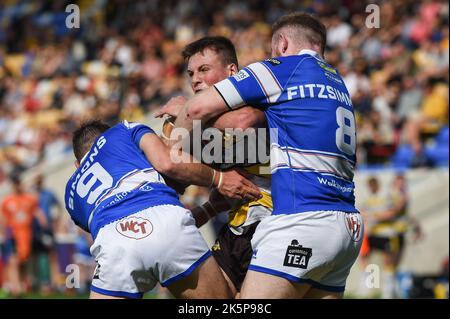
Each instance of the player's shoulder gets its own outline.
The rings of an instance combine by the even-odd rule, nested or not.
[[[315,61],[315,58],[309,55],[292,55],[290,56],[269,58],[261,61],[250,64],[247,68],[254,74],[258,77],[265,75],[270,76],[274,76],[279,79],[279,77],[283,78],[288,77],[304,63],[305,59],[311,58],[311,61]]]
[[[154,132],[152,128],[146,124],[138,122],[130,122],[126,120],[123,120],[122,122],[117,125],[118,126],[127,130],[144,129],[149,131]]]
[[[262,65],[269,69],[274,70],[288,69],[294,64],[298,63],[298,59],[299,60],[297,56],[288,56],[284,57],[274,57],[250,64],[249,67],[255,66]]]
[[[275,57],[266,59],[262,61],[261,62],[268,66],[272,68],[288,68],[292,66],[292,65],[296,65],[303,61],[307,59],[315,60],[317,59],[313,56],[309,54],[302,54],[300,55],[292,55],[280,57]]]
[[[258,82],[262,82],[264,83],[268,82],[270,83],[274,80],[283,84],[283,81],[288,79],[292,73],[296,68],[298,64],[298,60],[294,57],[277,57],[275,58],[270,58],[260,61],[249,64],[246,68],[237,73],[234,77],[238,83],[239,82],[249,77],[255,78]]]
[[[137,122],[133,122],[125,120],[122,121],[122,122],[117,125],[117,126],[126,128],[127,129],[132,129],[144,124]]]
[[[102,133],[103,136],[108,139],[109,137],[114,136],[114,138],[116,138],[120,136],[128,136],[129,132],[130,131],[134,129],[138,126],[142,124],[139,123],[129,122],[125,120],[124,120],[113,126],[106,131]]]

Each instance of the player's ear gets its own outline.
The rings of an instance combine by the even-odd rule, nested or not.
[[[284,56],[288,48],[288,40],[286,36],[281,32],[274,34],[271,45],[271,53],[272,57],[277,57]]]
[[[279,43],[282,54],[285,54],[288,48],[289,44],[288,38],[284,35],[285,34],[280,33],[280,38]]]
[[[78,170],[79,166],[80,168],[80,164],[78,160],[75,160],[74,163],[74,164]]]
[[[236,64],[232,63],[227,66],[228,72],[228,76],[231,76],[237,73],[238,72],[238,68]]]

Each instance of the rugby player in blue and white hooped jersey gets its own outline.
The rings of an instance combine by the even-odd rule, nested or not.
[[[224,195],[252,200],[259,197],[259,190],[235,171],[217,172],[206,166],[192,161],[173,163],[169,149],[149,127],[141,124],[124,122],[112,127],[98,121],[92,121],[83,125],[74,132],[73,143],[77,169],[67,183],[65,197],[66,207],[71,217],[78,226],[92,234],[94,242],[90,250],[97,263],[91,286],[91,298],[119,297],[138,298],[151,289],[159,282],[170,290],[175,297],[188,298],[231,298],[231,293],[219,268],[197,228],[192,214],[182,206],[175,190],[169,187],[160,173],[177,181],[205,186],[213,186]]]
[[[188,100],[178,117],[175,126],[191,129],[193,120],[198,119],[205,121],[228,110],[232,110],[244,105],[251,105],[265,111],[269,126],[278,134],[271,134],[272,195],[274,204],[273,215],[267,217],[259,224],[252,239],[253,257],[241,291],[241,298],[342,298],[349,272],[359,253],[363,228],[360,216],[354,205],[354,191],[353,174],[356,161],[356,136],[352,102],[344,83],[338,72],[324,61],[323,56],[326,39],[326,29],[317,19],[308,14],[294,13],[280,18],[273,26],[272,47],[273,58],[249,65],[234,76],[217,83],[214,88],[209,89]]]

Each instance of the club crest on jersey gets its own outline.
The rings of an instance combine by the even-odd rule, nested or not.
[[[153,224],[148,220],[143,218],[131,216],[121,220],[116,223],[116,230],[122,235],[128,238],[139,240],[144,238],[148,236],[152,233],[153,229]]]
[[[349,215],[345,217],[346,219],[345,223],[348,231],[353,241],[358,242],[361,238],[362,224],[361,220],[361,216],[358,214],[347,214]]]
[[[312,255],[312,249],[304,247],[298,243],[298,241],[294,239],[288,247],[286,253],[283,265],[290,267],[294,267],[303,269],[307,269],[309,261]]]

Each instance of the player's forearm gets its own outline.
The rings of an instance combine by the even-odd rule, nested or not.
[[[192,184],[200,186],[217,186],[219,179],[219,174],[211,168],[203,164],[199,163],[195,163],[191,155],[183,152],[179,159],[178,160],[182,161],[176,163],[171,160],[166,166],[164,170],[163,174],[175,180],[183,183]],[[178,154],[181,154],[179,151]]]
[[[217,118],[213,119],[209,122],[211,126],[219,129],[224,130],[227,128],[238,128],[245,129],[253,127],[253,128],[262,127],[265,125],[266,121],[265,117],[264,112],[249,106],[245,106],[241,108],[230,112],[224,113]]]
[[[192,164],[179,164],[165,174],[178,181],[195,185],[208,187],[214,184],[213,180],[214,170],[202,164],[190,163]]]
[[[204,204],[200,206],[198,206],[192,209],[191,212],[196,222],[196,225],[198,228],[202,226],[206,223],[218,213],[216,211],[210,202],[209,201]]]
[[[200,163],[196,163],[191,155],[183,151],[182,148],[174,147],[170,148],[157,136],[154,134],[145,134],[141,139],[139,145],[148,160],[159,173],[180,182],[202,186],[218,185],[217,177],[214,181],[214,169]]]
[[[178,116],[174,124],[174,129],[172,132],[170,145],[173,145],[183,139],[187,138],[193,129],[194,121],[199,120],[200,122],[196,125],[206,122],[212,118],[217,116],[229,110],[222,98],[220,96],[214,88],[209,88],[209,89],[198,94],[188,100]],[[176,135],[174,138],[174,132]]]

